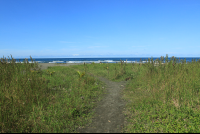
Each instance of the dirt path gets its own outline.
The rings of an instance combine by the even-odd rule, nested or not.
[[[121,93],[123,89],[124,89],[127,82],[128,81],[114,82],[110,81],[107,79],[102,77],[98,77],[99,80],[103,81],[106,85],[107,93],[102,100],[98,103],[96,108],[94,109],[95,111],[95,116],[93,119],[91,124],[89,124],[84,128],[79,128],[77,131],[81,133],[122,133],[122,128],[124,127],[125,117],[123,113],[123,112],[125,109],[126,102],[125,101],[121,99],[122,95]]]
[[[125,111],[125,107],[126,103],[125,101],[121,99],[122,95],[121,93],[125,87],[128,81],[114,82],[111,81],[103,77],[96,77],[100,80],[106,84],[106,88],[105,86],[107,92],[103,98],[99,103],[98,101],[97,107],[93,109],[95,112],[93,120],[92,118],[92,123],[87,125],[84,127],[77,129],[77,132],[82,133],[120,133],[124,132],[122,130],[124,126],[125,122],[125,117],[123,111]],[[50,66],[56,66],[56,64],[40,63],[39,66],[42,69],[40,70],[46,69]],[[77,64],[62,64],[59,66],[66,66],[75,65],[79,65]]]

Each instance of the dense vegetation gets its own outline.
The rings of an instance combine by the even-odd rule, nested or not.
[[[115,81],[130,80],[124,91],[123,99],[128,101],[126,108],[127,124],[124,131],[127,132],[200,132],[199,110],[200,106],[199,102],[200,100],[200,61],[194,61],[186,64],[185,60],[180,62],[173,56],[169,62],[167,56],[163,65],[164,57],[162,57],[156,66],[152,59],[149,59],[147,63],[143,64],[137,64],[133,63],[129,64],[125,62],[110,64],[87,64],[65,67],[57,66],[42,70],[37,71],[32,68],[38,68],[37,64],[31,64],[25,61],[24,64],[16,63],[14,59],[8,64],[4,58],[0,66],[0,108],[1,113],[0,117],[1,123],[0,128],[1,132],[76,132],[76,128],[89,122],[92,116],[91,110],[102,96],[104,92],[104,84],[94,77],[97,76],[103,76],[110,80]]]

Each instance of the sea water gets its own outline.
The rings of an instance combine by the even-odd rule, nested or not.
[[[30,58],[19,59],[15,59],[16,61],[16,63],[23,63],[25,59],[30,63],[34,63],[34,61],[40,63],[94,63],[116,63],[116,62],[118,63],[122,61],[126,62],[127,63],[146,63],[146,59],[148,63],[148,59],[153,59],[154,62],[157,59],[161,60],[160,59],[160,57],[144,57],[140,58],[128,57],[127,58],[123,57],[119,58],[32,58],[33,60],[33,62],[32,62]],[[192,62],[192,60],[200,61],[200,57],[175,57],[180,63],[182,59],[183,60],[186,60],[186,64],[188,62]],[[8,63],[11,60],[13,59],[8,59]],[[164,64],[165,62],[165,56],[163,62]],[[168,61],[172,60],[170,59],[172,58],[168,58]],[[1,60],[2,62],[2,59]]]

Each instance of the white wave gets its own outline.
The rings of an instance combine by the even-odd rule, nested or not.
[[[113,62],[113,60],[103,60],[106,62]]]

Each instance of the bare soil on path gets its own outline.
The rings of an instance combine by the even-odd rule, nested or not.
[[[101,101],[98,102],[96,107],[93,109],[95,113],[93,118],[92,119],[92,123],[89,124],[84,127],[79,127],[77,130],[78,133],[123,133],[123,129],[125,124],[126,124],[124,112],[125,110],[126,103],[123,99],[122,101],[122,92],[125,88],[126,85],[128,81],[114,82],[107,79],[103,77],[97,77],[98,79],[106,84],[106,95],[105,93]],[[46,69],[50,66],[57,66],[56,64],[40,63],[39,62],[39,67],[42,69],[40,70]],[[76,65],[80,65],[78,64],[62,64],[58,66],[65,66]],[[43,66],[40,67],[40,64],[41,65]]]
[[[125,124],[125,117],[123,111],[125,110],[126,102],[121,98],[122,96],[122,92],[126,85],[127,81],[115,82],[110,81],[107,79],[102,77],[98,77],[98,79],[102,81],[106,84],[106,88],[107,92],[101,101],[99,102],[98,103],[96,108],[94,108],[95,113],[95,117],[92,119],[92,123],[87,125],[86,127],[79,128],[77,131],[81,133],[123,133],[123,128]]]

